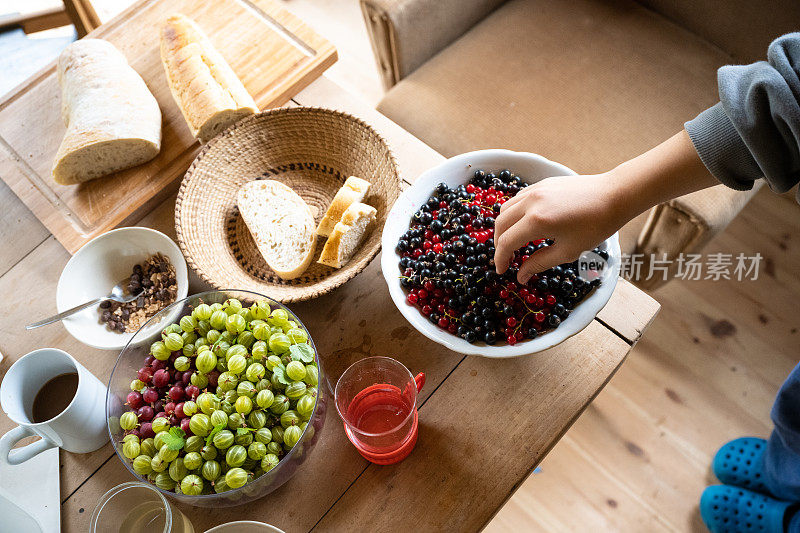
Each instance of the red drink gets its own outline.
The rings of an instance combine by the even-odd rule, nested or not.
[[[383,357],[371,357],[357,362],[345,371],[337,384],[336,391],[337,408],[344,421],[347,436],[365,458],[379,464],[389,464],[400,461],[408,455],[416,442],[417,428],[416,396],[424,381],[424,374],[419,374],[415,379],[402,364],[392,359]]]
[[[364,432],[373,433],[382,433],[390,430],[401,424],[411,411],[406,406],[385,404],[383,405],[376,405],[364,411],[356,422],[356,427]]]
[[[353,423],[353,427],[371,438],[364,446],[377,453],[389,451],[395,448],[407,438],[407,431],[395,431],[404,426],[408,419],[413,407],[413,401],[401,395],[399,387],[386,384],[376,384],[365,389],[356,395],[348,407],[347,416]]]

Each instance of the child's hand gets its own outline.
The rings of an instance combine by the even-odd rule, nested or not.
[[[496,220],[494,237],[496,249],[494,258],[497,272],[502,273],[508,269],[514,251],[532,241],[544,238],[553,239],[553,245],[539,249],[523,263],[518,274],[518,281],[523,284],[534,274],[563,263],[576,260],[583,251],[590,250],[614,233],[637,213],[631,213],[615,187],[616,182],[609,173],[598,175],[551,177],[527,187],[503,205]]]
[[[590,250],[614,233],[632,218],[657,204],[719,183],[704,166],[685,129],[668,140],[645,153],[605,173],[596,175],[556,177],[548,178],[524,189],[503,205],[495,224],[495,260],[497,272],[502,273],[507,270],[514,251],[531,241],[546,238],[552,239],[554,244],[536,251],[521,267],[518,277],[519,283],[526,283],[532,275],[557,265],[577,259],[583,251]]]

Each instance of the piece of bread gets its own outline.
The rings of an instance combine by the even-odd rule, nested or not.
[[[161,139],[161,114],[157,102],[138,73],[130,67],[124,55],[108,41],[97,39],[83,39],[68,45],[60,55],[57,68],[59,82],[62,91],[61,112],[67,129],[54,161],[53,176],[56,182],[63,185],[78,184],[147,162],[159,154]]]
[[[333,231],[325,243],[318,262],[334,268],[340,268],[350,260],[364,236],[370,224],[375,221],[377,212],[375,208],[362,203],[352,203],[345,211],[340,222],[335,225]]]
[[[161,56],[170,90],[193,135],[202,142],[206,142],[237,121],[259,111],[253,99],[229,65],[196,23],[182,14],[174,14],[166,19],[161,32]]]
[[[256,180],[246,184],[238,191],[237,198],[238,208],[260,251],[269,266],[280,277],[287,280],[299,277],[310,265],[315,251],[316,237],[314,220],[310,208],[303,199],[290,188],[280,182],[272,180]]]
[[[330,236],[335,226],[341,219],[343,214],[347,209],[351,205],[362,201],[366,195],[370,186],[370,182],[354,176],[348,177],[342,187],[338,190],[320,223],[317,229],[318,236]]]

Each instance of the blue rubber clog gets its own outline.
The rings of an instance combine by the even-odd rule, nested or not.
[[[787,525],[787,513],[795,511],[796,505],[790,502],[780,501],[765,495],[738,487],[726,485],[714,485],[706,488],[701,496],[700,505],[701,517],[711,533],[785,533]]]
[[[762,459],[766,446],[766,441],[760,438],[750,437],[741,437],[724,444],[717,452],[712,463],[712,469],[717,478],[725,485],[731,485],[770,495],[769,489],[763,484],[763,472]]]

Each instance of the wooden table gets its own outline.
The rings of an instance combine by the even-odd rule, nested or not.
[[[392,304],[376,258],[366,270],[338,290],[320,298],[291,306],[311,331],[329,376],[336,378],[349,363],[366,356],[387,355],[399,359],[414,372],[426,372],[427,382],[421,396],[419,441],[413,454],[399,465],[380,467],[367,463],[348,442],[332,402],[316,448],[295,477],[271,495],[243,507],[220,509],[183,508],[199,532],[230,520],[249,519],[271,523],[287,531],[362,531],[423,530],[470,531],[482,528],[549,451],[613,375],[660,308],[657,302],[625,281],[620,281],[610,302],[585,330],[554,348],[534,356],[502,361],[462,356],[424,338],[407,323]],[[66,349],[102,380],[108,380],[117,353],[86,348],[57,324],[28,333],[23,324],[55,312],[55,286],[69,255],[1,182],[0,199],[3,209],[0,239],[5,245],[0,260],[0,293],[6,296],[0,319],[0,350],[7,357],[0,365],[0,380],[14,360],[33,349],[49,346]],[[100,495],[115,485],[133,479],[108,445],[93,453],[78,455],[61,451],[62,526],[64,531],[87,531],[88,520]],[[403,178],[409,183],[425,169],[442,161],[442,156],[323,76],[295,97],[291,105],[322,106],[344,110],[365,119],[385,137],[397,156]],[[174,237],[174,194],[137,224],[156,228]],[[2,413],[0,432],[8,431],[13,423]],[[192,276],[190,293],[206,288]]]

